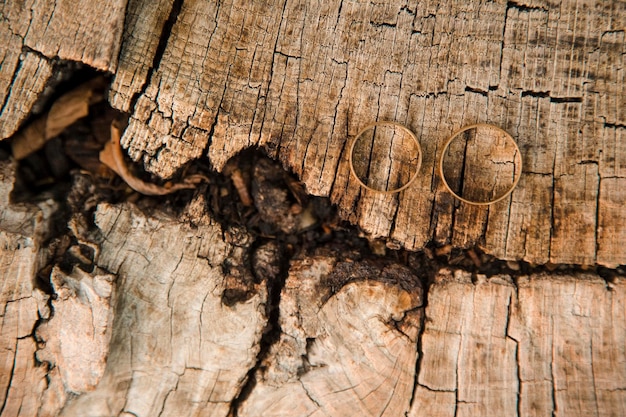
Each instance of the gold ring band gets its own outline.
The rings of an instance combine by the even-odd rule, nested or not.
[[[521,152],[517,144],[511,135],[504,130],[494,125],[483,123],[479,123],[466,126],[455,132],[448,140],[442,150],[439,165],[439,173],[445,187],[453,196],[459,200],[472,205],[490,205],[502,200],[512,193],[516,187],[522,175],[522,163]],[[504,134],[507,139],[512,142],[515,148],[514,160],[514,178],[511,187],[503,194],[492,200],[486,201],[474,201],[463,198],[452,190],[445,177],[443,167],[444,159],[447,151],[454,139],[464,132],[471,129],[479,128],[480,127],[486,127],[494,129]],[[519,162],[519,170],[516,169],[516,163]]]
[[[376,192],[387,194],[391,194],[399,192],[410,186],[413,181],[417,178],[422,162],[422,152],[420,144],[415,134],[408,128],[396,122],[388,121],[378,121],[368,125],[359,131],[352,143],[349,150],[349,166],[352,174],[363,188]],[[353,162],[353,155],[355,146],[361,136],[370,129],[377,127],[378,126],[391,126],[399,128],[410,136],[417,146],[418,156],[417,165],[414,173],[407,183],[398,188],[390,190],[381,190],[373,188],[364,183],[357,174]]]

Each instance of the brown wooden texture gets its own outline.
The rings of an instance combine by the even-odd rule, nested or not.
[[[310,415],[331,416],[353,415],[386,416],[399,416],[405,413],[410,403],[417,357],[416,338],[421,326],[422,288],[414,284],[419,279],[409,270],[393,264],[382,267],[351,261],[343,262],[331,254],[320,254],[292,261],[287,281],[281,295],[280,337],[256,374],[257,385],[239,409],[239,416],[306,416]],[[346,283],[336,294],[329,294],[328,281],[334,275],[340,275],[342,270],[351,272],[356,281]],[[412,282],[413,289],[409,291],[400,288],[399,281]]]
[[[425,310],[418,278],[406,267],[390,261],[358,260],[325,249],[292,259],[279,304],[279,336],[263,355],[257,358],[269,320],[265,306],[268,301],[265,283],[246,283],[247,259],[273,256],[272,243],[256,246],[242,228],[223,229],[205,213],[206,202],[201,197],[193,201],[178,220],[160,211],[147,215],[131,204],[100,204],[95,214],[95,229],[86,228],[80,214],[68,222],[77,239],[67,251],[93,248],[93,271],[52,269],[51,280],[57,297],[49,304],[47,295],[34,286],[34,275],[53,248],[42,245],[51,208],[8,204],[14,164],[3,162],[0,192],[5,210],[0,224],[2,281],[0,324],[2,403],[0,416],[191,416],[264,415],[317,416],[381,415],[437,416],[472,415],[575,415],[622,416],[626,411],[626,281],[620,277],[608,282],[594,274],[538,274],[513,278],[503,275],[488,278],[462,271],[440,270],[429,289]],[[240,294],[229,302],[226,294]],[[245,383],[253,376],[257,384]]]
[[[54,416],[65,398],[57,398],[53,393],[59,393],[64,396],[63,388],[56,384],[59,379],[56,371],[36,364],[36,353],[39,347],[34,334],[40,318],[49,318],[50,310],[47,302],[49,296],[35,286],[35,277],[45,258],[47,252],[41,245],[48,233],[48,223],[55,205],[42,202],[41,206],[9,205],[9,194],[13,187],[15,164],[0,161],[0,205],[2,209],[0,213],[0,413],[3,417],[24,416]]]
[[[521,259],[535,263],[601,264],[613,267],[626,262],[626,231],[603,225],[625,223],[624,147],[626,130],[626,95],[624,77],[626,2],[563,1],[538,4],[519,2],[388,2],[334,1],[319,3],[285,0],[246,3],[185,0],[174,23],[163,54],[143,91],[138,84],[134,92],[140,93],[122,142],[134,159],[143,161],[149,170],[167,178],[188,161],[206,154],[219,171],[230,157],[246,147],[260,146],[300,176],[311,194],[330,196],[346,216],[373,237],[387,237],[391,246],[418,250],[428,241],[465,247],[479,243],[486,251],[502,259]],[[492,123],[508,131],[519,144],[525,166],[521,182],[511,197],[488,208],[459,204],[445,192],[436,174],[436,162],[447,137],[461,126],[478,122]],[[362,190],[348,172],[346,145],[362,127],[376,120],[400,121],[419,135],[425,158],[419,179],[401,195],[383,196]]]
[[[421,336],[422,360],[418,371],[416,392],[410,416],[433,416],[517,415],[521,416],[572,415],[620,416],[626,412],[626,394],[623,389],[626,383],[626,360],[625,329],[621,324],[625,317],[626,282],[622,279],[609,284],[595,275],[535,275],[512,280],[506,276],[497,276],[490,279],[480,276],[474,284],[469,273],[443,270],[430,290],[424,332]]]
[[[103,236],[96,264],[117,276],[117,308],[106,371],[96,389],[68,403],[61,415],[68,416],[132,414],[139,415],[227,415],[231,401],[239,391],[249,369],[254,365],[266,319],[263,306],[266,301],[264,286],[258,286],[249,300],[230,306],[222,304],[222,296],[229,281],[222,271],[221,264],[227,256],[232,263],[241,262],[239,248],[222,241],[222,229],[209,219],[199,219],[201,224],[193,228],[168,218],[146,216],[131,206],[103,206],[98,207],[95,220]]]
[[[206,155],[218,172],[241,149],[258,146],[297,174],[311,194],[331,197],[344,217],[393,248],[421,249],[427,242],[464,248],[477,244],[499,259],[615,267],[626,262],[626,95],[624,79],[626,8],[625,1],[500,1],[404,2],[265,0],[249,2],[187,0],[49,1],[7,1],[0,6],[0,138],[12,136],[28,117],[44,110],[47,98],[68,69],[83,63],[114,75],[108,101],[132,116],[122,142],[132,158],[162,177],[170,177],[188,162]],[[346,254],[323,251],[293,257],[278,302],[265,285],[280,273],[273,269],[261,281],[252,275],[255,261],[276,255],[270,242],[258,247],[244,228],[220,225],[206,213],[206,200],[197,196],[178,219],[156,209],[146,213],[130,203],[98,205],[92,226],[79,214],[67,222],[71,242],[49,244],[58,205],[52,199],[24,205],[10,202],[16,163],[0,160],[0,416],[300,416],[399,415],[415,416],[535,415],[626,416],[626,281],[579,273],[481,276],[458,270],[440,269],[428,290],[426,306],[416,273],[392,261],[352,260]],[[437,178],[437,164],[447,137],[463,125],[488,122],[507,130],[519,144],[524,164],[521,182],[510,197],[488,208],[457,203]],[[361,189],[350,174],[346,149],[359,130],[376,119],[401,122],[417,134],[425,157],[417,180],[401,194],[386,195]],[[458,151],[451,168],[461,169],[466,163],[511,162]],[[388,160],[372,175],[407,178]],[[68,270],[51,261],[61,251],[74,257],[76,265]],[[287,234],[302,226],[294,213],[280,229]],[[392,146],[367,161],[385,161]],[[48,276],[52,298],[39,287]],[[272,302],[279,318],[270,318]]]
[[[160,39],[162,38],[162,31],[172,9],[173,0],[148,1],[142,0],[129,0],[124,25],[122,48],[120,52],[117,73],[110,91],[110,99],[112,106],[126,112],[130,110],[133,101],[147,82],[152,70]]]
[[[55,69],[62,63],[72,61],[83,63],[103,71],[116,71],[127,0],[115,0],[94,2],[86,0],[27,0],[25,1],[4,1],[0,7],[0,116],[0,140],[11,136],[31,113],[38,98],[45,93],[45,87],[59,82]]]

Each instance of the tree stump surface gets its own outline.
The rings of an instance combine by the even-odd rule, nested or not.
[[[615,267],[626,262],[626,234],[610,225],[625,222],[623,146],[626,122],[624,80],[626,5],[618,3],[564,1],[541,5],[506,2],[387,4],[333,2],[315,5],[283,0],[238,6],[230,2],[172,1],[153,2],[130,0],[124,24],[125,1],[112,1],[92,11],[87,1],[70,8],[64,1],[53,7],[44,2],[32,4],[30,20],[25,4],[5,4],[3,85],[2,137],[9,137],[36,106],[37,98],[52,81],[58,58],[76,60],[116,73],[109,99],[113,106],[132,115],[122,141],[131,156],[152,172],[167,179],[188,162],[206,156],[219,172],[229,158],[248,147],[260,147],[301,178],[310,194],[331,197],[348,220],[359,225],[370,237],[387,239],[389,247],[419,250],[430,241],[466,248],[477,244],[500,259]],[[507,130],[519,144],[525,168],[519,185],[510,197],[488,208],[461,204],[446,192],[437,173],[437,162],[447,137],[462,126],[479,122],[490,123]],[[347,146],[361,128],[375,120],[392,120],[406,125],[419,136],[425,159],[417,180],[401,194],[386,196],[363,190],[349,172]],[[478,171],[467,177],[472,181],[486,173]],[[396,174],[383,169],[382,179]],[[451,164],[464,162],[461,154]]]
[[[207,155],[217,170],[242,149],[259,146],[299,176],[311,194],[331,197],[348,220],[357,224],[372,237],[389,239],[389,246],[418,250],[431,241],[465,248],[477,244],[498,258],[536,263],[599,264],[611,267],[626,263],[625,229],[610,226],[626,222],[624,148],[626,129],[626,96],[624,76],[626,9],[624,3],[557,1],[544,5],[513,2],[340,2],[310,3],[281,0],[238,5],[231,2],[210,3],[187,0],[173,8],[165,45],[148,77],[144,76],[145,63],[135,64],[136,50],[152,51],[162,31],[164,15],[151,13],[136,24],[137,34],[127,29],[120,60],[134,65],[119,67],[110,101],[120,109],[133,111],[123,141],[133,159],[142,161],[148,170],[167,179],[189,161]],[[524,169],[520,184],[510,197],[488,208],[460,204],[445,191],[437,174],[437,162],[447,137],[462,126],[480,122],[493,124],[509,132],[520,146]],[[363,190],[349,172],[347,146],[361,128],[380,119],[402,123],[418,135],[425,158],[417,180],[401,194],[386,196]],[[142,13],[146,7],[136,0],[130,6]],[[395,173],[380,171],[383,179]],[[450,163],[462,163],[462,156]]]
[[[429,305],[426,310],[426,324],[422,337],[422,357],[415,397],[410,416],[435,415],[439,416],[502,415],[594,415],[617,416],[626,412],[626,397],[614,384],[623,385],[625,368],[624,326],[616,325],[624,315],[623,307],[626,283],[623,279],[609,285],[594,274],[561,275],[543,274],[521,277],[513,282],[508,276],[480,277],[473,283],[470,274],[462,272],[441,271],[429,292]]]
[[[264,259],[271,266],[272,244],[259,245],[241,228],[224,229],[205,212],[203,197],[192,201],[179,219],[158,211],[149,216],[130,203],[97,205],[93,228],[87,227],[86,218],[74,217],[68,222],[77,239],[66,252],[86,255],[82,263],[65,272],[60,265],[51,270],[54,299],[34,285],[38,267],[54,248],[44,246],[45,209],[7,203],[15,163],[1,163],[3,200],[8,208],[2,219],[2,312],[2,416],[163,416],[230,415],[251,416],[370,415],[374,416],[535,415],[551,414],[620,416],[626,412],[626,328],[626,279],[617,277],[611,283],[594,274],[554,274],[477,276],[461,270],[440,269],[430,287],[425,307],[420,278],[406,266],[390,260],[358,259],[324,248],[291,259],[279,302],[278,337],[260,354],[270,322],[267,287],[236,274],[249,274],[249,259]],[[24,211],[33,211],[34,224],[23,222]],[[16,218],[24,233],[15,228]]]
[[[59,87],[79,68],[89,67],[112,74],[108,103],[131,117],[121,142],[130,157],[158,178],[171,179],[199,160],[240,187],[243,210],[256,210],[255,221],[273,223],[271,228],[254,232],[235,222],[223,222],[208,208],[221,198],[236,200],[218,181],[166,204],[148,203],[129,193],[127,202],[100,200],[90,179],[75,171],[67,199],[44,193],[21,203],[10,196],[18,179],[17,162],[3,157],[5,141],[0,148],[0,416],[301,416],[626,415],[626,280],[623,273],[603,270],[626,264],[626,178],[625,3],[593,1],[510,2],[389,2],[268,0],[245,3],[180,0],[28,1],[0,5],[0,138],[8,139],[49,107]],[[455,200],[437,177],[445,140],[464,125],[488,122],[507,131],[517,143],[524,166],[519,184],[510,196],[491,206],[472,206]],[[348,165],[350,143],[364,126],[381,119],[401,123],[417,134],[424,158],[416,180],[399,194],[378,193],[361,188]],[[455,192],[487,198],[503,191],[518,168],[507,146],[492,152],[469,134],[444,157]],[[301,196],[329,197],[343,219],[357,225],[370,244],[367,256],[329,245],[284,256],[292,242],[283,236],[302,236],[316,220]],[[462,267],[415,268],[411,262],[434,247],[471,251],[477,247],[496,260],[522,261],[532,272],[481,274]],[[398,150],[392,139],[387,147],[359,150],[358,168],[383,184],[410,177],[408,168],[391,160]],[[259,148],[298,177],[301,184],[261,162],[244,175],[230,159],[247,148]],[[471,194],[485,184],[494,188],[487,194]],[[557,264],[584,266],[549,271]]]

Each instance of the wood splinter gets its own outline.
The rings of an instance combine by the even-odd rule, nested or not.
[[[100,161],[111,169],[123,179],[130,188],[142,194],[154,196],[170,194],[177,191],[185,189],[194,189],[201,181],[208,181],[208,178],[202,175],[192,175],[187,177],[180,183],[173,184],[166,186],[160,186],[156,184],[146,182],[138,178],[131,173],[124,160],[124,155],[120,144],[121,134],[120,129],[114,121],[111,125],[111,138],[99,155]]]

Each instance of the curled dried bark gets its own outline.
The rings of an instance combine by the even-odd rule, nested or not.
[[[184,189],[193,189],[201,182],[208,179],[201,175],[192,175],[185,178],[183,182],[174,184],[167,186],[162,186],[155,184],[146,182],[138,178],[131,173],[124,160],[123,152],[120,143],[121,134],[120,129],[114,122],[111,126],[111,139],[100,153],[100,161],[110,168],[116,173],[134,190],[145,195],[166,195]]]

